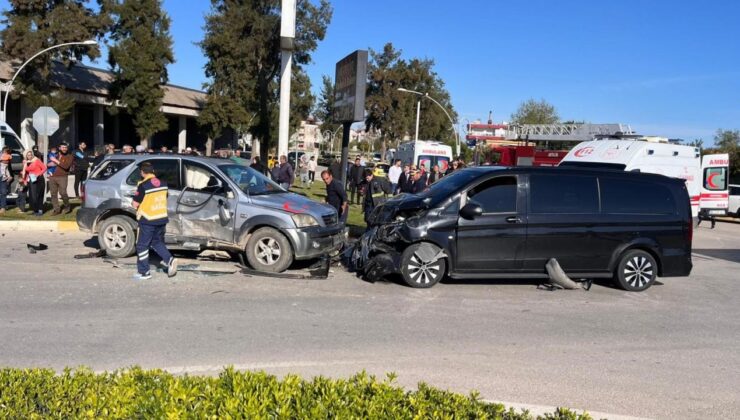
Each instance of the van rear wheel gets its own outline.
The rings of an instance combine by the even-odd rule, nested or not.
[[[658,270],[657,264],[652,255],[645,251],[641,250],[631,250],[624,254],[621,259],[614,277],[624,290],[637,292],[643,291],[651,287],[657,278]]]
[[[118,215],[108,218],[103,221],[98,232],[98,241],[101,248],[105,251],[108,256],[115,258],[125,258],[134,255],[136,242],[136,228],[133,220],[127,217]]]

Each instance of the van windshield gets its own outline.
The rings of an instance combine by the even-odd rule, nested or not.
[[[435,207],[441,203],[454,193],[458,191],[480,176],[480,172],[473,170],[463,170],[456,171],[449,175],[442,178],[430,186],[422,192],[418,194],[420,197],[429,199],[429,207]]]
[[[218,167],[234,182],[239,185],[241,190],[250,195],[264,195],[282,193],[288,192],[287,191],[265,176],[257,171],[249,167],[241,165],[222,165]]]

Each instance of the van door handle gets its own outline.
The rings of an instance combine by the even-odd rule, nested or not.
[[[508,217],[505,219],[507,223],[513,223],[511,224],[517,223],[521,223],[521,219],[519,217],[515,216],[510,216],[512,217]]]

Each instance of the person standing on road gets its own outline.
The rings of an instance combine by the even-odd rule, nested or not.
[[[361,204],[361,197],[360,186],[363,182],[363,176],[364,168],[362,167],[359,155],[355,160],[354,164],[351,168],[348,175],[347,180],[348,185],[350,194],[350,202],[352,203]]]
[[[0,156],[0,215],[6,214],[7,206],[7,197],[11,183],[13,179],[10,170],[12,158],[10,148],[4,147]]]
[[[708,214],[708,210],[704,209],[702,209],[699,213],[697,218],[698,220],[696,227],[697,225],[697,227],[701,224],[702,220],[710,220],[711,222],[711,229],[715,229],[716,220],[715,216],[711,216]]]
[[[438,165],[434,165],[432,169],[431,173],[430,173],[426,183],[427,185],[431,185],[435,183],[435,182],[439,180],[440,176],[439,166]]]
[[[155,176],[152,163],[145,162],[140,165],[140,172],[142,179],[138,184],[137,189],[132,201],[132,205],[137,211],[137,217],[139,228],[136,246],[137,258],[137,273],[134,277],[135,280],[146,280],[152,278],[149,263],[149,249],[154,250],[166,265],[168,277],[173,277],[177,272],[177,260],[171,255],[164,242],[164,235],[168,221],[167,204],[168,188],[165,182]]]
[[[311,157],[308,162],[308,175],[309,185],[313,184],[315,180],[315,174],[317,167],[317,163],[314,156],[311,156]]]
[[[77,149],[74,154],[74,165],[75,171],[74,190],[77,198],[81,197],[80,190],[80,186],[87,178],[88,172],[91,162],[91,158],[87,152],[87,147],[85,142],[80,142]]]
[[[326,185],[326,199],[327,203],[336,209],[340,222],[346,224],[349,211],[349,205],[346,192],[342,186],[340,181],[334,179],[330,170],[324,170],[321,174],[322,179]]]
[[[66,143],[62,143],[59,147],[59,158],[51,158],[51,162],[56,163],[56,168],[49,178],[49,183],[52,205],[54,210],[52,214],[57,215],[61,214],[62,210],[59,205],[59,195],[62,198],[64,206],[64,212],[67,213],[71,212],[67,190],[68,186],[68,177],[74,161],[74,157],[70,154]]]
[[[41,159],[31,151],[27,151],[25,156],[24,165],[21,176],[28,186],[28,200],[32,211],[35,216],[43,216],[43,210],[45,187],[44,173],[46,172],[46,166]]]
[[[368,168],[364,170],[364,176],[365,180],[361,188],[365,191],[363,206],[364,219],[369,229],[370,225],[370,216],[374,209],[385,202],[387,195],[391,193],[390,183],[384,178],[378,178],[374,177],[373,169]]]
[[[388,174],[388,178],[391,185],[392,194],[397,194],[400,179],[403,173],[403,169],[401,166],[401,160],[396,160],[393,166],[390,167]]]
[[[287,160],[287,156],[283,155],[279,157],[280,161],[280,164],[277,171],[277,181],[284,189],[289,190],[294,180],[294,176],[295,176],[293,168]]]

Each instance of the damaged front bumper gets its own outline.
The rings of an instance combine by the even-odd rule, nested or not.
[[[446,253],[438,247],[430,243],[414,240],[413,229],[409,229],[407,224],[401,222],[376,226],[369,229],[354,245],[347,250],[344,256],[346,267],[352,272],[357,272],[366,280],[375,282],[391,274],[397,274],[402,272],[402,263],[404,252],[413,242],[421,244],[413,252],[426,264],[432,263],[441,258],[447,258]]]

